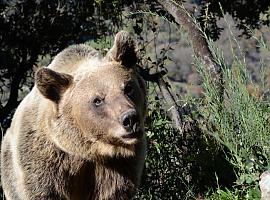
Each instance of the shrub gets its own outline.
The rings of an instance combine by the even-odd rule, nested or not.
[[[171,121],[167,116],[166,112],[161,105],[162,99],[150,92],[151,94],[149,101],[150,109],[146,120],[148,141],[148,151],[146,161],[146,165],[139,192],[135,199],[195,199],[198,195],[202,195],[211,188],[217,187],[216,176],[221,177],[221,184],[230,187],[235,179],[232,167],[226,159],[224,152],[217,144],[215,140],[208,135],[204,135],[199,128],[199,124],[202,119],[195,107],[201,104],[200,101],[194,101],[194,99],[190,99],[186,102],[193,111],[191,114],[184,117],[184,121],[188,128],[185,135],[180,135],[178,131],[173,128]]]
[[[222,70],[224,85],[223,83],[224,91],[223,102],[219,101],[217,88],[212,84],[209,76],[205,70],[201,61],[197,58],[196,63],[203,78],[203,83],[205,90],[205,105],[199,109],[204,118],[208,123],[203,125],[204,133],[213,136],[219,145],[228,150],[227,158],[234,168],[237,179],[235,184],[237,188],[246,192],[233,191],[232,194],[235,194],[235,198],[219,198],[222,199],[235,199],[237,195],[240,199],[259,199],[259,191],[258,187],[259,175],[264,171],[268,169],[270,165],[269,155],[270,155],[269,143],[270,139],[270,130],[269,119],[270,115],[269,98],[264,90],[265,81],[262,77],[261,87],[257,87],[253,82],[250,75],[247,70],[244,56],[240,48],[240,56],[236,55],[234,50],[232,50],[234,61],[232,66],[226,66],[222,53],[209,41],[210,46],[216,62],[222,66]],[[216,196],[224,192],[228,194],[228,190],[217,190]],[[249,194],[252,190],[254,195]]]

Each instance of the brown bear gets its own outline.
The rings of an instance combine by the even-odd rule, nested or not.
[[[104,58],[100,57],[97,51],[86,45],[74,45],[64,50],[57,55],[49,66],[38,70],[36,74],[35,85],[31,92],[26,96],[17,109],[13,118],[11,126],[7,131],[2,142],[1,151],[1,175],[4,192],[7,200],[58,200],[62,199],[71,200],[130,200],[139,184],[144,162],[146,147],[146,143],[144,131],[144,119],[146,112],[146,91],[143,79],[139,75],[136,66],[137,57],[134,41],[127,32],[121,31],[115,37],[114,45]]]

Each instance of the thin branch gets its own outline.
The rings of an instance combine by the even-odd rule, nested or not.
[[[27,50],[24,49],[23,51],[22,49],[23,55],[22,57],[23,59],[19,66],[17,66],[17,70],[15,74],[13,76],[11,83],[9,97],[7,102],[5,106],[3,106],[0,110],[0,123],[2,123],[6,118],[20,103],[20,101],[18,101],[20,85],[23,82],[27,72],[34,64],[37,59],[37,55],[34,53],[38,51],[32,51],[32,55],[30,59],[27,59]]]

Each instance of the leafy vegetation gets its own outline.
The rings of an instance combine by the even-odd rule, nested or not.
[[[194,130],[189,130],[188,135],[184,138],[173,128],[170,120],[166,115],[159,102],[161,101],[157,96],[150,99],[150,108],[147,123],[147,133],[149,141],[145,175],[144,175],[141,189],[136,199],[194,199],[201,195],[210,200],[229,200],[260,199],[260,193],[258,185],[259,175],[269,167],[269,121],[269,102],[266,96],[253,96],[248,90],[247,85],[252,83],[244,65],[229,68],[224,66],[225,97],[223,106],[217,101],[215,88],[209,81],[209,77],[201,67],[205,92],[205,99],[196,101],[190,99],[186,102],[189,106],[196,107],[192,115],[186,116],[185,122],[192,124]]]
[[[186,116],[185,123],[194,128],[189,129],[189,133],[185,136],[181,136],[177,130],[172,127],[171,120],[166,116],[166,112],[161,108],[160,99],[152,97],[150,100],[150,108],[147,120],[148,151],[145,173],[142,180],[142,186],[136,199],[195,199],[198,194],[202,194],[210,189],[208,188],[216,187],[216,175],[220,176],[223,185],[230,186],[235,179],[234,174],[230,171],[232,167],[226,159],[224,154],[213,139],[203,134],[198,128],[201,118],[197,115],[200,113],[194,112],[192,116]],[[189,106],[194,106],[195,102],[189,101]]]

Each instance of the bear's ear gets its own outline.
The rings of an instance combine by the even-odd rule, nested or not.
[[[105,58],[111,61],[115,61],[120,62],[123,66],[130,67],[134,67],[137,61],[136,47],[136,43],[135,42],[128,32],[124,31],[121,31],[117,33],[114,40],[114,44],[112,48],[110,49]]]
[[[61,98],[62,95],[71,84],[73,80],[73,76],[66,74],[57,72],[52,70],[48,68],[42,68],[36,72],[35,81],[38,89],[44,97],[45,97],[51,100],[56,103],[58,103]]]

